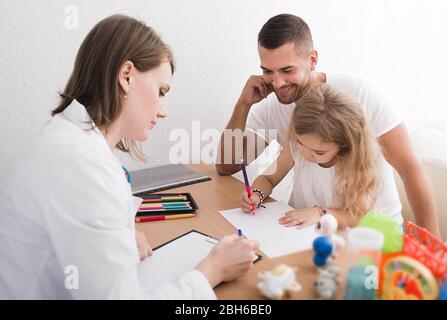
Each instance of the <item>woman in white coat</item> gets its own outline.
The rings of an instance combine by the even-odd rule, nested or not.
[[[141,22],[127,16],[115,15],[101,21],[92,29],[83,42],[77,55],[73,72],[61,96],[61,104],[52,112],[53,117],[43,129],[0,191],[0,298],[7,299],[205,299],[216,298],[212,288],[221,282],[235,279],[245,274],[251,266],[257,242],[232,236],[225,236],[203,261],[177,281],[167,283],[151,293],[140,287],[137,276],[137,267],[140,260],[152,253],[143,234],[136,233],[134,219],[137,206],[141,200],[133,197],[121,165],[112,152],[117,148],[138,157],[142,155],[135,142],[146,140],[158,120],[166,116],[160,100],[169,90],[174,64],[171,52],[154,31]],[[75,269],[78,273],[78,286],[70,286],[66,279]]]

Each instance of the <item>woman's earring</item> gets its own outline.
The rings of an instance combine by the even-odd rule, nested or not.
[[[127,91],[124,96],[125,99],[127,99],[128,95],[127,96]]]

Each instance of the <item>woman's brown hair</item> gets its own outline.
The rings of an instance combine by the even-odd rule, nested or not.
[[[148,71],[159,66],[164,61],[170,62],[172,74],[175,68],[173,56],[170,50],[155,31],[144,23],[128,16],[120,15],[113,15],[98,22],[88,34],[82,43],[76,57],[74,69],[64,90],[60,94],[61,100],[58,106],[52,112],[53,116],[64,111],[71,103],[75,99],[84,106],[95,125],[106,130],[120,115],[122,108],[123,93],[118,81],[118,73],[124,62],[131,61],[137,69],[142,72]],[[140,146],[134,141],[125,139],[116,145],[121,151],[130,153],[134,158],[145,159]]]
[[[296,135],[315,134],[324,142],[333,143],[339,146],[335,167],[336,179],[335,192],[343,201],[345,210],[352,214],[361,215],[372,209],[376,200],[380,182],[378,167],[378,157],[380,149],[376,139],[372,135],[361,108],[351,97],[327,84],[322,84],[311,89],[297,101],[292,117],[289,130],[289,138],[295,142]]]

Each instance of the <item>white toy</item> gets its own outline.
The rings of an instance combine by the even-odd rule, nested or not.
[[[260,290],[263,295],[270,299],[276,299],[274,300],[282,299],[289,296],[291,292],[296,292],[300,291],[302,287],[296,280],[295,272],[297,271],[297,268],[292,268],[284,264],[280,264],[274,268],[270,271],[262,271],[257,275],[262,281],[256,285],[259,290]]]
[[[320,299],[329,300],[334,298],[338,290],[339,286],[339,281],[340,269],[338,265],[336,265],[333,259],[329,259],[324,268],[318,268],[319,276],[316,282],[314,283],[317,295]]]
[[[340,236],[335,233],[338,227],[338,223],[335,217],[328,213],[321,217],[315,228],[317,233],[323,236],[327,236],[331,239],[334,246],[334,256],[336,256],[341,248],[345,246],[345,240]]]

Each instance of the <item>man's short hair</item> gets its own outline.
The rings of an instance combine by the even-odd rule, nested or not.
[[[313,42],[310,30],[306,22],[299,17],[291,14],[279,14],[269,19],[262,27],[258,35],[258,45],[268,49],[275,49],[287,43],[292,42],[295,44],[295,48],[299,54],[304,53],[306,54],[313,50]]]

